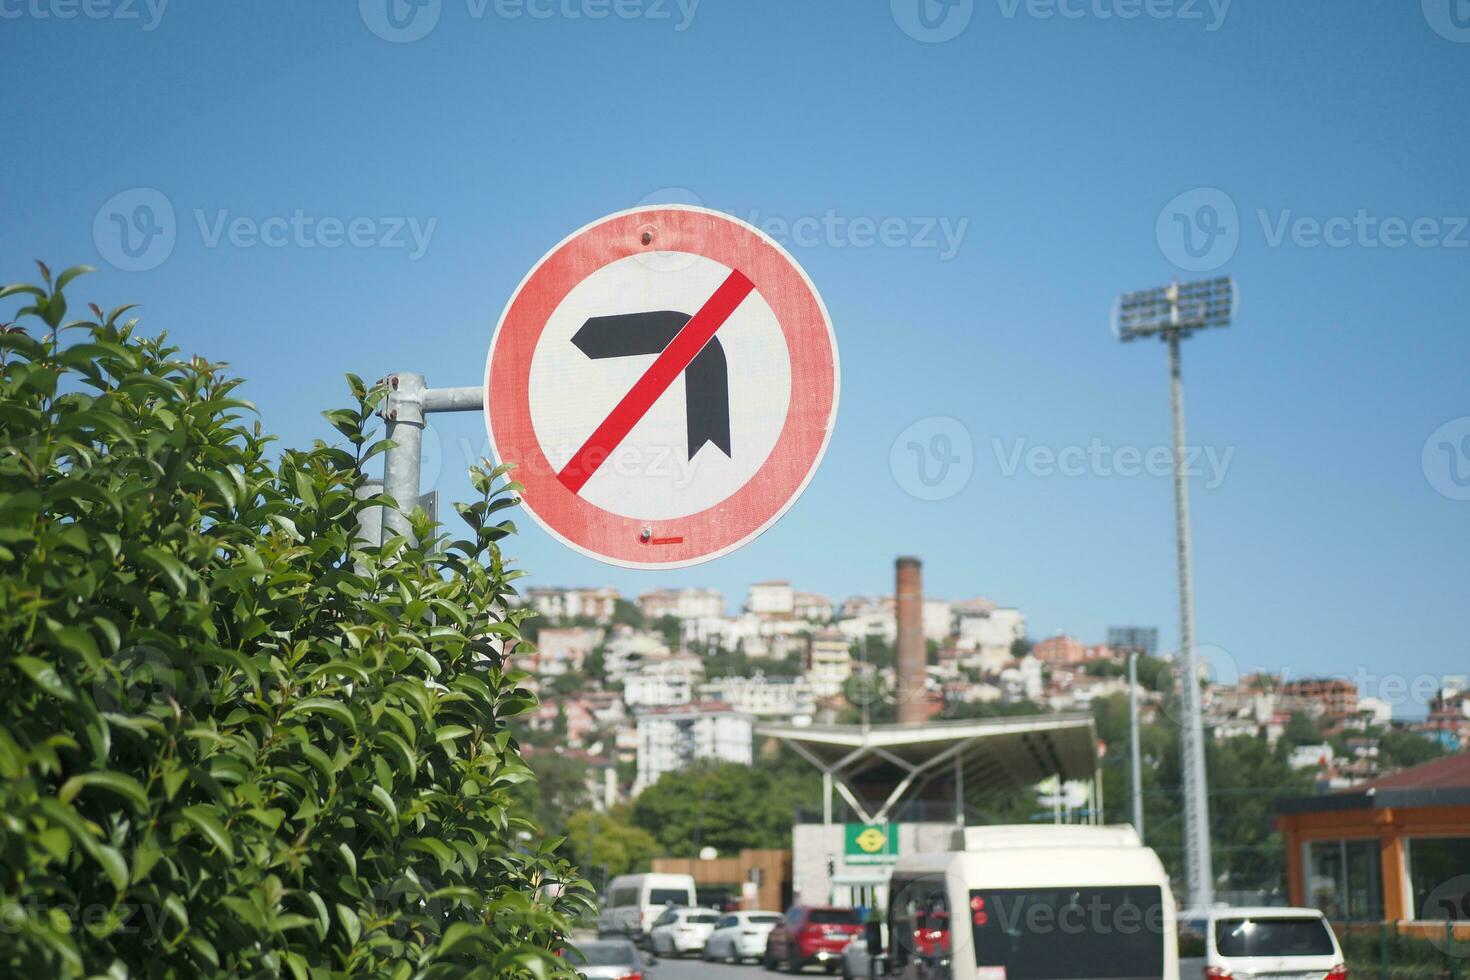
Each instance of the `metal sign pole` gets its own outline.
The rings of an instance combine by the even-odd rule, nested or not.
[[[381,519],[383,539],[400,533],[416,544],[407,515],[420,499],[422,439],[426,413],[483,411],[484,393],[479,386],[435,389],[428,388],[423,374],[411,372],[398,372],[387,376],[388,393],[378,412],[386,421],[386,437],[396,444],[385,453],[383,491],[399,504],[400,510],[384,510]]]

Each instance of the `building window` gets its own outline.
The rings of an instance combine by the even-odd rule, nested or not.
[[[1335,840],[1308,843],[1307,880],[1307,900],[1333,921],[1383,921],[1383,911],[1379,844],[1377,840]]]
[[[1463,920],[1470,917],[1470,851],[1470,837],[1452,838],[1413,838],[1409,840],[1408,858],[1413,899],[1412,915],[1419,920]]]

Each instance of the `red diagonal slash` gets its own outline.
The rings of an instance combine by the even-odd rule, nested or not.
[[[753,288],[753,283],[738,271],[733,271],[711,297],[685,325],[559,473],[559,481],[576,495],[679,375],[684,371]]]

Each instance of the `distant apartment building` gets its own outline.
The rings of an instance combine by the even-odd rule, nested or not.
[[[1355,683],[1341,678],[1305,678],[1283,683],[1279,690],[1279,708],[1290,714],[1304,714],[1330,722],[1341,722],[1352,718],[1358,714],[1358,692]]]
[[[808,640],[806,663],[806,677],[816,697],[831,697],[841,693],[843,686],[851,675],[853,667],[849,640],[845,634],[836,630],[820,630],[812,633]]]
[[[1295,770],[1318,768],[1325,769],[1333,765],[1335,754],[1333,748],[1329,743],[1299,745],[1292,749],[1288,761],[1289,766]]]
[[[1130,626],[1113,626],[1108,629],[1106,645],[1121,655],[1136,653],[1148,656],[1156,655],[1158,647],[1158,629],[1154,627]]]
[[[581,671],[587,658],[602,642],[605,632],[599,627],[548,627],[542,629],[537,639],[534,672],[545,676],[558,676],[571,671]]]
[[[1042,661],[1033,656],[1027,656],[1015,661],[1015,665],[1004,669],[1000,675],[1000,684],[1004,701],[1011,703],[1024,700],[1039,703],[1043,698],[1045,686]]]
[[[604,644],[604,668],[608,681],[619,682],[629,673],[649,660],[667,657],[670,652],[662,638],[656,634],[635,629],[625,625],[617,625],[609,633]]]
[[[724,617],[725,607],[723,594],[717,589],[686,588],[677,590],[661,589],[643,593],[638,598],[639,609],[644,618],[650,622],[666,616],[671,616],[682,621]]]
[[[812,623],[824,624],[832,621],[835,613],[835,605],[830,598],[814,593],[797,591],[793,593],[793,614],[795,618]]]
[[[529,721],[529,727],[540,732],[556,732],[559,728],[564,730],[564,745],[580,747],[586,744],[596,727],[596,721],[589,705],[580,698],[544,699],[537,706]]]
[[[843,604],[843,617],[837,621],[836,628],[851,641],[860,642],[872,637],[890,645],[895,642],[897,634],[896,616],[891,609],[865,609],[848,616],[846,603]]]
[[[1025,637],[1025,617],[1018,609],[1003,608],[986,599],[962,600],[953,604],[955,642],[960,651],[959,664],[981,670],[988,674],[996,672],[1011,664],[1013,643]]]
[[[730,619],[694,621],[689,638],[699,638],[709,646],[731,651],[739,650],[749,657],[758,658],[784,659],[793,652],[805,650],[805,637],[811,628],[811,624],[795,619],[766,619],[749,612]]]
[[[623,700],[631,708],[675,706],[689,703],[693,700],[694,688],[702,666],[696,658],[672,657],[667,659],[646,662],[623,676]]]
[[[793,618],[795,614],[795,593],[789,581],[781,580],[753,583],[749,588],[745,611],[762,618]]]
[[[708,680],[698,686],[700,700],[726,703],[737,711],[754,717],[784,719],[811,718],[815,712],[815,694],[809,681],[804,677],[768,677],[758,672],[752,677],[729,676]]]
[[[753,724],[750,716],[736,711],[726,704],[702,702],[679,707],[657,708],[642,712],[637,717],[637,776],[634,789],[635,793],[655,783],[665,773],[679,771],[697,761],[708,760],[750,765],[753,760]]]
[[[1096,661],[1115,660],[1117,655],[1106,644],[1088,645],[1075,638],[1062,633],[1034,643],[1032,654],[1039,660],[1052,666],[1076,666]]]
[[[617,590],[609,587],[597,588],[568,588],[539,587],[526,590],[525,602],[544,618],[558,621],[583,617],[587,617],[599,623],[610,622],[620,595]]]

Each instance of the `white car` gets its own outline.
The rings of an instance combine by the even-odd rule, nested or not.
[[[1245,980],[1258,977],[1285,980],[1347,980],[1344,957],[1333,931],[1319,910],[1307,908],[1260,907],[1238,908],[1222,907],[1198,913],[1187,912],[1180,915],[1181,935],[1194,933],[1203,938],[1205,954],[1200,972],[1192,975],[1207,980]],[[1192,970],[1183,973],[1188,980]]]
[[[771,930],[783,918],[779,913],[760,911],[741,911],[726,914],[720,917],[706,941],[704,949],[704,960],[725,960],[731,963],[737,963],[745,959],[759,960],[764,952],[767,938]]]
[[[649,931],[650,945],[654,953],[676,957],[701,952],[721,915],[718,910],[698,907],[670,907],[658,917]]]

